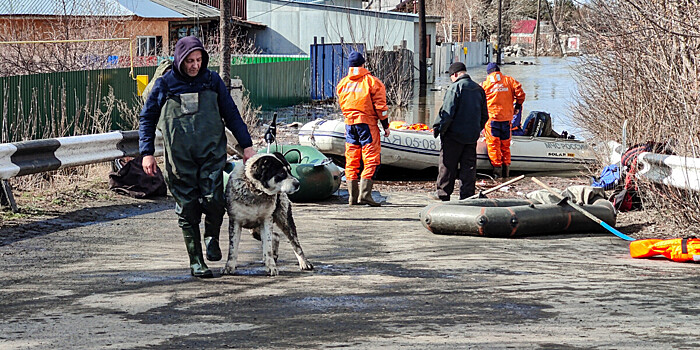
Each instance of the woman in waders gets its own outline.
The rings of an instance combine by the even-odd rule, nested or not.
[[[205,225],[204,240],[207,251],[207,260],[218,261],[222,256],[219,246],[219,234],[225,210],[223,171],[226,160],[226,139],[224,125],[231,131],[244,151],[244,162],[255,153],[247,127],[219,75],[207,69],[209,57],[199,39],[191,36],[180,39],[175,46],[173,69],[157,80],[140,114],[139,134],[143,168],[146,174],[153,176],[156,170],[156,162],[154,156],[155,127],[162,131],[164,143],[165,176],[166,182],[176,202],[175,210],[178,216],[178,223],[182,230],[190,262],[191,275],[198,277],[211,277],[212,273],[204,262],[201,245],[199,225],[202,214],[205,214]]]

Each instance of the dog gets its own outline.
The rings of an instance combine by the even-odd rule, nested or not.
[[[291,202],[286,194],[294,193],[299,189],[300,183],[291,173],[291,166],[281,153],[276,152],[271,154],[258,154],[250,158],[244,165],[240,163],[236,164],[229,177],[226,188],[226,207],[229,219],[229,250],[227,262],[222,270],[222,274],[234,274],[239,251],[238,246],[240,241],[242,228],[252,229],[254,235],[259,234],[263,250],[263,260],[268,275],[273,276],[279,275],[276,263],[279,244],[279,235],[273,231],[273,223],[279,227],[289,240],[299,263],[301,270],[312,270],[313,266],[306,258],[299,242],[295,225],[292,214]]]

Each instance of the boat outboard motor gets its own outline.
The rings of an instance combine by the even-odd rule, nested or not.
[[[560,135],[552,130],[551,118],[550,114],[545,112],[539,111],[532,111],[528,116],[523,124],[524,135],[528,136],[541,137],[559,137]]]

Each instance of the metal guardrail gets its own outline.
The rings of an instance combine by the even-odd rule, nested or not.
[[[69,167],[111,161],[115,159],[127,156],[139,156],[138,143],[138,131],[115,131],[110,133],[26,141],[15,143],[0,144],[0,180],[6,180],[13,177],[61,169]],[[156,142],[156,155],[161,155],[163,151],[162,140],[162,135],[157,131]]]
[[[693,158],[645,152],[638,155],[638,164],[640,167],[636,176],[658,184],[662,184],[686,190],[700,191],[700,158]]]
[[[69,167],[111,161],[122,157],[139,155],[139,140],[138,131],[116,131],[109,133],[27,141],[12,143],[0,144],[0,179],[2,183],[0,196],[4,205],[9,204],[16,213],[18,211],[7,180],[13,177],[61,169]],[[156,134],[155,151],[156,156],[163,154],[163,146],[162,135],[158,130]]]

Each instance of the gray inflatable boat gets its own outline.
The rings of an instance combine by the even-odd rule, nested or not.
[[[457,201],[445,202],[429,205],[419,213],[419,217],[424,227],[435,234],[467,235],[505,238],[529,235],[538,235],[562,233],[584,233],[601,232],[605,230],[602,226],[591,220],[565,203],[568,199],[554,203],[541,204],[532,200],[522,199],[472,199]],[[610,202],[603,198],[598,198],[590,204],[583,204],[583,208],[611,226],[615,226],[616,216],[615,210]]]

